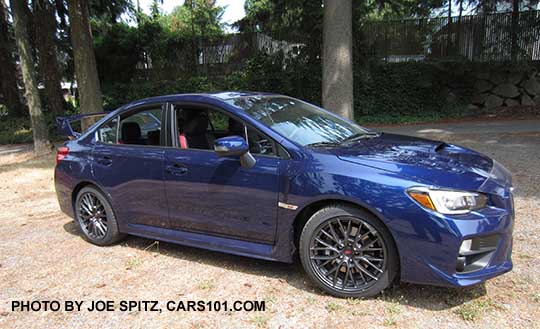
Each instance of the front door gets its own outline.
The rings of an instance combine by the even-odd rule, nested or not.
[[[237,134],[233,129],[233,125],[238,126],[238,122],[234,123],[223,113],[212,113],[208,110],[201,110],[206,118],[202,118],[196,113],[185,115],[178,114],[178,132],[186,141],[181,145],[185,148],[168,148],[165,154],[165,185],[169,208],[170,226],[175,229],[206,233],[252,241],[272,243],[275,237],[279,183],[279,160],[268,141],[264,148],[258,147],[252,148],[257,162],[255,166],[248,169],[241,166],[238,158],[218,157],[212,149],[213,140],[227,134]],[[199,109],[181,109],[187,111],[199,111]],[[189,122],[195,118],[201,122]],[[204,120],[208,120],[207,126]]]

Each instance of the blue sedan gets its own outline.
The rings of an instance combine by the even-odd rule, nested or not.
[[[476,284],[511,270],[512,233],[514,216],[511,174],[499,163],[475,151],[447,143],[372,131],[306,102],[277,94],[226,92],[213,94],[170,95],[136,101],[105,115],[82,134],[74,131],[70,123],[86,117],[57,118],[59,129],[70,138],[58,151],[55,178],[56,191],[61,209],[75,219],[86,239],[97,245],[110,245],[128,234],[239,255],[284,262],[293,262],[297,254],[307,274],[324,292],[341,297],[364,297],[376,295],[395,280],[443,286],[466,286]]]

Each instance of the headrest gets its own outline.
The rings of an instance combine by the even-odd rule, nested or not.
[[[233,133],[233,134],[241,136],[244,136],[245,132],[244,129],[244,125],[240,122],[230,117],[228,120],[228,128],[229,132]]]
[[[184,134],[189,135],[198,135],[205,134],[207,130],[208,126],[208,118],[204,112],[199,112],[193,115],[191,114],[183,118],[183,128],[182,130]]]
[[[126,122],[122,124],[122,138],[124,141],[137,140],[141,138],[141,130],[139,124],[135,122]]]
[[[160,131],[158,130],[154,130],[156,131],[149,131],[147,135],[148,139],[148,144],[151,145],[159,145],[160,143]]]

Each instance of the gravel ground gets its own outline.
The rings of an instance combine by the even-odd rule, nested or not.
[[[460,328],[464,327],[493,328],[540,328],[540,215],[538,210],[540,190],[540,133],[515,132],[475,134],[422,134],[473,148],[495,158],[513,172],[516,186],[516,221],[514,237],[514,270],[485,284],[465,289],[454,289],[414,285],[402,283],[374,299],[364,300],[335,298],[325,295],[308,282],[299,263],[291,265],[257,260],[131,237],[116,246],[102,248],[91,245],[83,240],[72,220],[60,212],[55,198],[52,173],[54,164],[53,156],[35,159],[24,153],[0,155],[0,311],[0,327],[94,327],[98,325],[105,327],[227,327],[290,328],[342,326],[354,327]],[[167,300],[199,300],[210,301],[263,300],[267,303],[265,312],[161,312],[52,312],[11,312],[11,300],[113,300],[117,302],[124,300],[159,300],[163,309]]]

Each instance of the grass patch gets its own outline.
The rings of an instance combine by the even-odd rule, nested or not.
[[[385,318],[383,321],[383,325],[386,326],[393,326],[397,325],[397,321],[394,318],[390,317],[389,318]]]
[[[198,288],[202,290],[210,290],[214,288],[215,288],[215,284],[210,280],[203,280],[198,284]]]
[[[487,299],[477,299],[465,303],[458,307],[454,312],[460,316],[463,320],[468,321],[474,321],[491,309],[492,309],[496,306],[491,300]]]
[[[276,303],[277,299],[277,297],[275,295],[271,294],[269,295],[268,295],[265,299],[268,304],[272,304],[272,305]]]
[[[329,302],[325,307],[328,312],[334,312],[339,310],[343,308],[342,307],[340,304],[333,302]]]
[[[257,315],[253,317],[252,322],[257,328],[264,328],[268,327],[268,323],[270,319],[271,318],[267,315]]]
[[[307,300],[308,304],[313,305],[317,303],[317,299],[316,298],[312,296],[308,296],[306,299],[306,302]]]
[[[143,264],[143,260],[140,258],[136,257],[132,257],[126,261],[125,266],[127,270],[131,270],[136,268]]]
[[[401,308],[396,304],[390,304],[386,306],[386,309],[387,313],[392,314],[400,314],[401,312]]]

